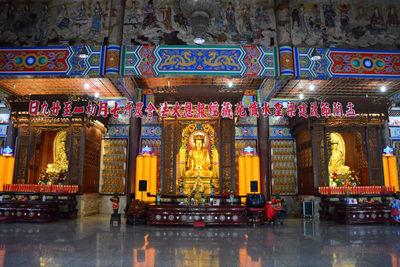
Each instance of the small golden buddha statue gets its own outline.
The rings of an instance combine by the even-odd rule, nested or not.
[[[197,176],[204,177],[213,177],[213,172],[211,169],[212,166],[210,158],[210,154],[207,148],[204,147],[204,136],[199,134],[194,136],[195,145],[190,151],[188,156],[187,165],[187,169],[185,173],[185,177],[193,177]]]
[[[53,158],[54,162],[50,164],[47,165],[47,171],[52,173],[57,172],[64,170],[64,171],[68,171],[68,162],[66,153],[65,149],[66,137],[66,131],[60,131],[62,132],[58,132],[54,140],[53,145]]]
[[[202,179],[198,176],[193,186],[192,195],[194,192],[194,200],[198,203],[200,203],[202,198],[201,192],[202,193],[204,193],[204,187]]]
[[[345,145],[344,141],[342,137],[339,133],[332,133],[330,134],[331,144],[331,150],[332,154],[330,158],[328,168],[329,166],[329,172],[331,175],[334,171],[338,174],[344,174],[349,173],[350,167],[345,165]]]

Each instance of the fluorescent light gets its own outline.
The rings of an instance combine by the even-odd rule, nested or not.
[[[230,89],[233,85],[233,82],[231,81],[229,82],[228,83],[228,87],[230,87]]]
[[[84,87],[86,90],[90,89],[90,87],[89,83],[85,83],[84,86]]]
[[[381,92],[385,92],[386,91],[386,87],[385,86],[381,86],[380,89]]]
[[[95,98],[98,98],[99,97],[99,93],[97,91],[94,95]]]
[[[312,91],[315,89],[315,85],[311,84],[309,87],[309,90]]]
[[[299,98],[300,100],[304,99],[304,95],[301,93],[300,92]]]

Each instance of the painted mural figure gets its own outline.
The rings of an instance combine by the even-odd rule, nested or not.
[[[235,9],[232,4],[232,2],[229,2],[228,7],[226,10],[226,17],[228,25],[227,24],[226,32],[235,33],[237,33],[238,32],[236,26],[235,13]]]
[[[349,31],[350,30],[349,25],[349,11],[350,9],[348,5],[343,4],[340,8],[340,22],[341,26],[340,27],[343,33],[345,33],[345,36],[348,37]]]
[[[333,4],[324,4],[323,6],[324,10],[325,24],[326,27],[331,27],[329,28],[336,27],[335,19],[336,17],[336,12],[334,8]]]
[[[20,31],[30,27],[33,24],[34,20],[34,16],[35,15],[31,14],[29,5],[25,5],[24,7],[20,9],[17,13],[17,19],[14,26],[15,26],[15,30]]]
[[[263,15],[262,12],[261,7],[257,7],[255,13],[254,27],[255,29],[256,34],[255,38],[258,39],[262,38],[261,37],[262,28],[261,23],[263,19]]]
[[[15,14],[16,14],[15,6],[7,4],[8,8],[7,9],[7,23],[10,31],[11,30],[12,30],[15,25],[14,23],[16,18]]]
[[[138,28],[141,20],[141,13],[140,9],[137,8],[137,4],[136,1],[132,1],[132,6],[130,10],[127,15],[127,18],[125,22],[126,23],[129,25],[132,25],[133,28],[136,29]]]
[[[382,16],[378,7],[375,7],[373,13],[373,14],[370,21],[370,25],[373,30],[381,30],[384,26],[384,20]]]
[[[149,0],[146,7],[144,9],[144,16],[143,25],[143,29],[150,28],[153,26],[156,20],[155,13],[154,5],[152,0]]]
[[[292,11],[292,27],[293,29],[296,25],[298,27],[300,32],[303,33],[307,33],[307,29],[305,15],[304,6],[303,4],[299,4],[297,8]]]
[[[166,30],[170,30],[171,32],[173,30],[171,18],[172,18],[172,11],[170,6],[167,1],[163,9],[161,9],[162,13],[163,20],[164,24]]]
[[[299,12],[300,24],[299,26],[302,33],[306,33],[307,32],[307,28],[306,23],[305,14],[304,5],[302,4],[300,4],[299,8]]]
[[[242,27],[244,28],[244,32],[252,32],[251,17],[250,13],[250,9],[249,9],[248,5],[245,5],[243,10],[242,13],[242,19],[243,23]]]
[[[388,26],[398,26],[400,23],[398,17],[397,11],[395,7],[390,7],[388,12],[387,23]]]
[[[84,2],[82,2],[80,7],[78,8],[77,13],[75,19],[76,24],[81,25],[86,24],[88,21],[88,17]]]
[[[102,10],[99,1],[97,1],[96,4],[94,11],[93,20],[93,24],[92,26],[96,32],[100,32],[101,30],[101,22]]]
[[[6,23],[7,19],[8,4],[7,3],[5,4],[0,6],[0,25],[2,25]]]
[[[49,12],[47,4],[43,3],[41,7],[41,10],[39,16],[39,20],[36,25],[36,33],[35,40],[36,42],[40,42],[46,39],[48,39],[47,38],[46,34],[49,26],[48,18],[49,20]]]
[[[310,28],[315,31],[320,31],[321,29],[321,23],[322,25],[321,19],[319,7],[317,4],[314,4],[312,8],[312,15],[309,20]]]
[[[179,5],[177,7],[177,11],[175,16],[174,17],[174,21],[178,24],[183,28],[186,29],[188,25],[188,22],[181,9]]]
[[[66,6],[65,4],[62,6],[61,17],[57,26],[60,30],[69,28],[69,25],[70,21],[68,11]]]

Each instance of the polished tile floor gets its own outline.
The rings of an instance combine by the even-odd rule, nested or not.
[[[185,266],[193,267],[198,266],[230,266],[364,266],[400,266],[400,226],[382,225],[349,226],[336,224],[329,222],[307,221],[299,219],[286,220],[284,225],[269,225],[258,227],[212,228],[196,229],[189,227],[164,227],[132,226],[110,227],[108,216],[93,216],[75,220],[43,224],[19,223],[0,223],[0,267],[7,266]]]

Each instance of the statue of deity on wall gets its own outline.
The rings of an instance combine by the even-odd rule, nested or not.
[[[50,173],[58,173],[62,171],[68,172],[68,161],[66,153],[65,145],[66,141],[66,135],[67,135],[66,131],[62,131],[58,132],[54,140],[53,145],[53,163],[47,165],[47,171]]]
[[[205,136],[198,134],[193,137],[195,145],[189,152],[188,156],[187,165],[187,170],[184,174],[188,177],[193,177],[199,175],[202,177],[212,177],[213,173],[211,169],[212,165],[211,166],[210,154],[207,148],[205,148]]]
[[[329,162],[329,174],[335,173],[340,174],[345,174],[349,173],[350,167],[345,165],[345,151],[346,153],[345,143],[343,137],[338,133],[331,133],[330,135],[331,151],[331,156]]]

